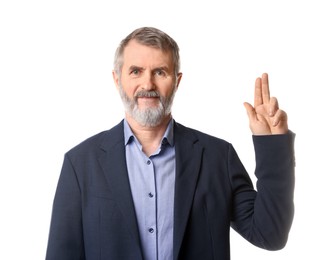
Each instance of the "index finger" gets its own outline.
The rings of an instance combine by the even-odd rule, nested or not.
[[[269,103],[270,99],[270,95],[269,84],[268,75],[267,73],[263,73],[262,76],[261,86],[262,92],[262,99],[265,104]]]
[[[262,89],[261,84],[262,86],[262,79],[259,77],[258,77],[255,82],[254,99],[254,107],[256,107],[263,104]]]

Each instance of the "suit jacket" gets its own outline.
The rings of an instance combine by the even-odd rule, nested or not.
[[[277,250],[285,246],[293,218],[294,164],[294,134],[266,136],[253,136],[256,158],[257,192],[254,188],[251,180],[231,144],[220,139],[183,126],[175,122],[174,129],[176,163],[173,254],[175,259],[190,260],[230,259],[229,231],[231,226],[254,245],[270,250]],[[111,129],[88,139],[66,153],[54,200],[46,259],[65,260],[85,259],[90,260],[138,260],[143,259],[137,224],[127,171],[125,153],[123,122]]]

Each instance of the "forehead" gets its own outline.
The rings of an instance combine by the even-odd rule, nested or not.
[[[128,64],[129,63],[163,63],[167,66],[171,66],[173,63],[172,52],[170,51],[165,51],[151,46],[147,46],[138,42],[135,40],[131,40],[126,46],[124,50],[123,57],[124,65]],[[131,64],[134,65],[138,65],[136,64]]]

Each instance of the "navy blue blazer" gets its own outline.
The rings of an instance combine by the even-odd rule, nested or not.
[[[175,122],[174,132],[176,156],[176,164],[173,254],[175,260],[191,260],[230,259],[229,227],[232,227],[254,245],[270,250],[277,250],[285,247],[293,218],[294,207],[293,203],[294,183],[294,134],[266,136],[253,136],[256,158],[257,192],[254,188],[252,182],[232,145],[223,140],[183,126]],[[46,259],[51,260],[75,260],[79,259],[96,260],[143,260],[136,218],[127,171],[125,153],[123,122],[111,129],[88,139],[66,153],[54,200]]]

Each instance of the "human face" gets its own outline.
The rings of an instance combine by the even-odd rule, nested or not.
[[[158,125],[166,118],[170,117],[173,99],[181,78],[181,74],[176,76],[174,73],[174,65],[171,52],[163,52],[162,50],[140,44],[132,39],[125,48],[123,55],[123,64],[120,76],[113,71],[114,80],[119,89],[120,95],[125,107],[126,115],[131,117],[138,123],[143,126],[153,127]]]

